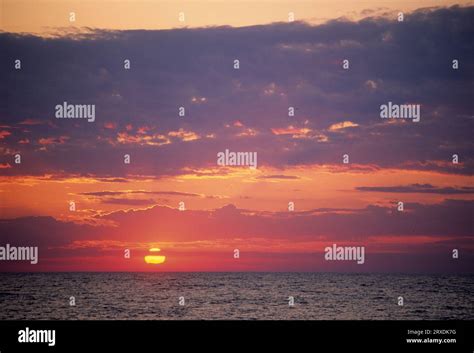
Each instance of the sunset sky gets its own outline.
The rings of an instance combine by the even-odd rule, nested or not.
[[[474,8],[472,2],[434,1],[264,1],[188,1],[179,6],[170,1],[3,1],[0,28],[0,245],[39,246],[39,264],[2,262],[0,271],[259,271],[463,272],[474,271],[473,176]],[[324,248],[333,244],[366,246],[366,264],[325,262]],[[380,119],[380,105],[389,102],[421,104],[421,121]],[[216,153],[227,150],[258,153],[258,168],[218,166]],[[64,103],[96,105],[96,119],[55,119],[55,105]],[[143,259],[156,247],[167,261],[148,265]],[[76,12],[76,23],[69,22],[69,12]],[[187,109],[185,117],[178,117],[179,106]],[[351,61],[348,71],[341,67],[344,59]],[[452,249],[459,249],[459,259],[452,259]],[[131,155],[131,164],[124,164],[124,154]],[[124,249],[131,249],[131,259],[124,258]],[[452,60],[459,60],[459,69],[453,71]],[[398,12],[404,11],[404,22],[397,21]],[[288,22],[288,12],[294,12],[295,22]],[[350,164],[343,164],[343,154],[349,154]],[[405,203],[403,212],[396,210],[399,201]],[[288,116],[288,107],[295,107],[295,116]],[[181,10],[185,16],[184,24],[177,20]],[[16,59],[21,60],[21,70],[14,69]],[[234,249],[240,249],[240,259],[234,259]],[[123,68],[127,58],[131,63],[130,71]],[[241,63],[238,71],[233,68],[236,58]],[[21,164],[15,163],[15,154],[21,154]],[[452,162],[453,154],[460,156],[457,165]],[[76,211],[69,210],[71,200],[76,203]],[[296,206],[294,212],[287,209],[290,201]],[[184,201],[185,212],[177,208]]]

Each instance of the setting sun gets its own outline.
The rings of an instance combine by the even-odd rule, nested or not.
[[[166,258],[166,256],[152,255],[148,255],[144,257],[145,262],[148,264],[160,264],[165,262]],[[158,248],[152,248],[148,251],[153,252],[157,252],[162,251]]]

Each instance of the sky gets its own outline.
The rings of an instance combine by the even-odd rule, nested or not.
[[[474,8],[470,2],[430,1],[299,1],[293,2],[193,1],[177,6],[174,2],[2,1],[0,67],[0,245],[39,246],[39,264],[2,261],[0,270],[11,271],[325,271],[348,272],[474,272],[473,213],[473,148]],[[365,247],[365,263],[325,261],[324,248],[332,245]],[[380,106],[389,102],[420,105],[421,120],[380,119]],[[95,120],[55,118],[55,106],[62,103],[95,105]],[[258,153],[258,167],[218,165],[216,155],[225,150]],[[151,248],[160,248],[164,263],[150,265],[143,260]],[[69,22],[70,11],[75,11],[76,22]],[[185,22],[178,22],[178,12],[184,12]],[[295,21],[288,21],[288,12],[295,14]],[[185,108],[185,116],[178,116],[180,106]],[[15,69],[15,60],[21,60],[21,69]],[[124,60],[130,60],[130,69],[124,69]],[[453,249],[459,250],[459,258],[453,259]],[[404,21],[397,21],[399,12],[404,13]],[[130,164],[124,163],[124,155],[130,155]],[[294,107],[294,117],[288,114],[289,107]],[[130,258],[123,257],[126,249],[130,250]],[[350,163],[342,163],[347,153]]]

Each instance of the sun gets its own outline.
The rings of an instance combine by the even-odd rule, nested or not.
[[[148,264],[160,264],[165,262],[166,258],[166,256],[156,255],[146,255],[144,258],[145,262]],[[152,248],[148,250],[151,252],[159,252],[162,250],[158,248]]]

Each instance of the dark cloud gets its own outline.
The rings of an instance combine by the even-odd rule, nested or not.
[[[159,205],[147,209],[123,210],[94,218],[99,226],[81,225],[69,222],[62,222],[50,217],[29,217],[0,221],[0,230],[2,241],[19,244],[43,244],[49,246],[65,245],[75,240],[99,240],[139,242],[190,241],[201,240],[264,238],[268,241],[279,239],[290,239],[295,242],[325,239],[332,241],[341,241],[366,240],[370,237],[389,236],[417,236],[448,237],[472,239],[474,232],[471,217],[474,211],[474,201],[446,200],[440,204],[426,205],[406,202],[404,212],[396,211],[396,204],[392,207],[369,206],[362,209],[321,209],[310,212],[263,212],[243,210],[233,205],[228,205],[219,209],[204,211],[192,210],[182,211]],[[137,200],[120,200],[120,202],[133,202]]]
[[[352,163],[470,175],[473,171],[472,145],[474,73],[474,6],[421,10],[405,16],[405,22],[384,18],[371,18],[356,22],[339,20],[316,26],[298,22],[235,28],[225,27],[147,31],[92,31],[88,34],[55,38],[44,38],[0,32],[0,67],[2,78],[0,85],[0,116],[10,135],[0,140],[2,155],[0,163],[12,163],[14,151],[22,153],[24,163],[1,171],[4,175],[61,173],[121,179],[131,175],[148,175],[156,177],[181,174],[189,170],[216,165],[216,153],[224,149],[258,151],[259,165],[282,166],[312,164],[339,164],[343,153],[350,153]],[[379,119],[379,106],[388,102],[421,104],[421,122],[390,124]],[[96,121],[92,123],[54,118],[54,106],[65,101],[74,104],[96,104]],[[290,125],[311,130],[307,133],[278,135],[272,133],[272,128],[285,128]],[[330,125],[347,120],[357,124],[359,128],[328,131]],[[40,140],[46,138],[57,140],[62,137],[65,143],[42,146]],[[22,70],[13,70],[14,59],[22,59]],[[350,70],[342,70],[342,59],[350,59]],[[460,165],[450,164],[453,153],[459,155]],[[131,154],[132,164],[124,165],[123,154]],[[296,117],[288,117],[288,106],[296,107]],[[124,59],[131,59],[131,70],[123,70]],[[179,106],[186,107],[186,116],[178,119]],[[451,68],[453,58],[461,62],[458,71]],[[233,70],[234,59],[240,60],[240,70]],[[40,120],[44,124],[24,124]],[[238,119],[243,127],[232,125]]]
[[[141,206],[157,204],[159,200],[160,202],[167,202],[170,200],[164,199],[157,200],[153,199],[143,199],[131,198],[128,196],[143,195],[171,196],[188,197],[203,197],[203,195],[192,193],[172,191],[156,191],[134,190],[128,190],[124,191],[105,191],[85,192],[78,194],[81,195],[96,198],[101,198],[101,203],[106,204],[126,205],[133,206]],[[212,195],[206,197],[212,198],[217,197]],[[122,197],[114,197],[116,196],[124,196]]]
[[[54,247],[66,245],[76,241],[91,239],[101,239],[101,232],[107,228],[99,226],[81,225],[70,222],[59,221],[52,217],[23,217],[14,219],[4,219],[0,220],[0,228],[1,240],[4,244],[8,243],[13,244],[44,247],[45,248],[50,246]]]
[[[356,190],[366,192],[376,192],[399,193],[416,193],[439,194],[451,195],[462,194],[470,194],[474,193],[474,187],[437,187],[430,184],[411,184],[413,185],[399,186],[387,186],[369,187],[365,186],[361,187],[356,187]]]
[[[1,243],[16,246],[39,246],[41,264],[67,264],[79,257],[123,256],[123,247],[143,243],[158,243],[171,242],[175,244],[167,253],[186,257],[186,243],[199,241],[204,247],[206,242],[226,244],[241,243],[244,252],[246,243],[252,243],[253,239],[261,239],[266,244],[291,241],[295,246],[302,242],[314,241],[331,244],[335,243],[342,245],[347,242],[359,242],[367,247],[367,264],[371,271],[395,271],[402,268],[397,265],[409,261],[411,266],[403,266],[404,271],[436,271],[440,268],[472,272],[472,243],[474,231],[471,219],[474,209],[474,201],[446,200],[442,203],[431,205],[407,203],[403,212],[387,207],[371,206],[361,209],[319,209],[308,212],[262,212],[239,209],[231,204],[216,210],[200,211],[191,210],[183,211],[157,205],[151,208],[119,211],[106,215],[95,217],[96,226],[59,221],[51,217],[29,217],[0,220]],[[323,245],[307,252],[276,254],[288,257],[288,263],[280,270],[336,270],[322,260]],[[424,243],[399,242],[377,243],[376,239],[384,236],[428,237],[432,239],[428,246]],[[254,254],[259,257],[259,264],[275,270],[273,256],[269,260],[270,253],[258,251]],[[4,271],[32,270],[23,264],[10,263],[4,266]],[[450,256],[452,249],[460,249],[462,261],[455,267]],[[302,256],[313,260],[304,266],[295,265]],[[118,203],[124,203],[147,200],[111,200]],[[204,258],[218,260],[219,256],[214,253]],[[143,244],[140,250],[134,252],[135,256],[143,254]],[[340,266],[341,272],[348,269],[344,266]]]

